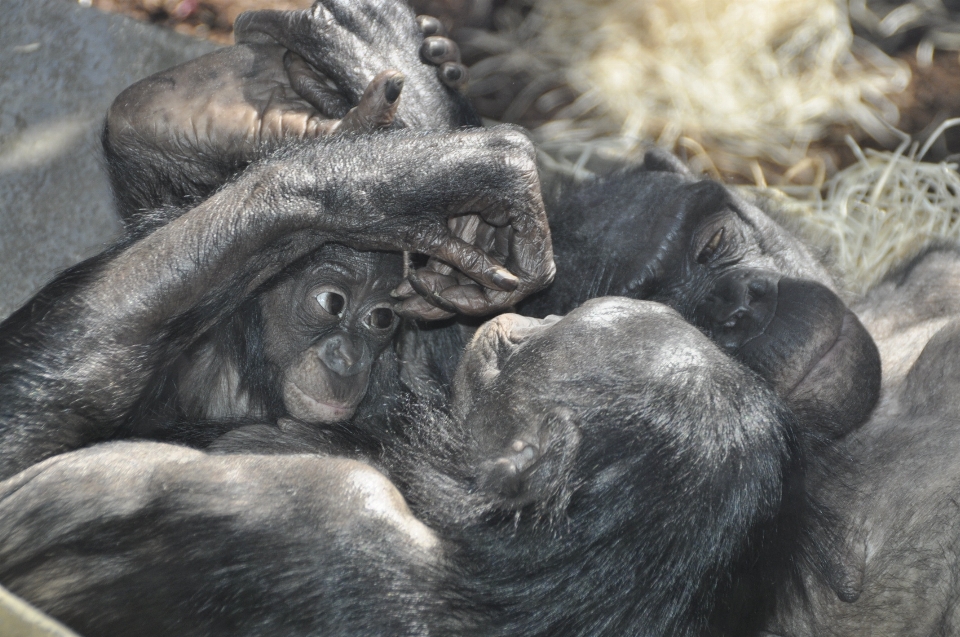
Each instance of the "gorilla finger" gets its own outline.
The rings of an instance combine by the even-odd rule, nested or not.
[[[424,36],[447,36],[446,31],[441,21],[435,17],[428,15],[420,15],[415,18],[421,31]]]
[[[394,298],[403,301],[416,296],[416,292],[411,284],[406,279],[389,294]]]
[[[330,83],[327,77],[313,68],[308,62],[299,55],[288,50],[284,57],[284,64],[291,86],[297,94],[318,110],[320,114],[329,119],[342,119],[350,109],[348,101]]]
[[[452,286],[443,290],[441,296],[461,313],[469,315],[482,315],[507,309],[508,302],[511,296],[505,293],[494,293],[497,297],[502,295],[503,299],[497,300],[491,299],[487,292],[475,284]]]
[[[339,131],[344,132],[368,132],[391,125],[394,120],[399,103],[399,99],[404,83],[404,75],[397,70],[388,70],[380,73],[372,80],[365,90],[358,105],[349,111],[341,120]]]
[[[460,62],[460,54],[459,49],[455,42],[447,38],[439,36],[431,36],[425,38],[420,48],[421,55],[426,62],[439,66],[447,62]]]
[[[425,266],[425,270],[437,273],[438,274],[447,276],[455,273],[455,269],[443,262],[434,258],[430,258]]]
[[[397,314],[406,318],[424,320],[441,320],[449,318],[456,314],[444,311],[432,305],[418,296],[394,306],[394,310]]]
[[[438,70],[439,79],[447,86],[452,89],[458,90],[463,88],[468,83],[469,77],[469,73],[467,67],[457,62],[444,62]]]
[[[520,279],[494,260],[482,250],[455,237],[451,237],[436,248],[432,255],[459,270],[475,281],[491,289],[502,291],[513,291],[520,285]]]
[[[265,113],[259,125],[259,141],[269,149],[291,139],[299,139],[314,138],[331,134],[336,131],[339,125],[339,120],[322,118],[312,108],[295,110],[272,110]]]
[[[427,264],[417,271],[420,279],[429,281],[433,289],[438,291],[451,285],[455,285],[460,278],[470,280],[450,266],[434,258],[430,258]],[[391,292],[391,297],[402,300],[418,295],[408,280],[405,280]],[[442,285],[435,282],[443,280]]]
[[[468,214],[450,217],[447,222],[447,226],[452,235],[467,243],[476,244],[476,239],[478,228],[482,222],[478,214]]]
[[[454,313],[457,311],[457,307],[448,301],[436,291],[438,281],[435,279],[427,278],[417,271],[411,271],[408,276],[408,280],[415,291],[425,300],[429,303],[447,312]]]

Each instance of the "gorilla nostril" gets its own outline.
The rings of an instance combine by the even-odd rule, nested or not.
[[[770,295],[771,287],[767,280],[759,279],[754,279],[749,281],[747,285],[746,296],[748,302],[750,303],[764,299]]]
[[[317,351],[320,361],[331,371],[341,376],[350,376],[360,371],[363,366],[363,353],[362,348],[358,347],[347,338],[341,335],[335,335],[325,340]]]
[[[746,312],[745,310],[741,308],[736,311],[729,316],[726,321],[722,322],[722,326],[729,329],[735,328],[740,320],[742,319]]]
[[[341,348],[338,353],[341,358],[345,364],[348,368],[353,366],[356,362],[356,357],[350,354],[352,353]]]

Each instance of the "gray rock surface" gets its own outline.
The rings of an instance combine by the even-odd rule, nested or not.
[[[141,78],[215,49],[214,45],[64,0],[0,0],[0,219],[0,320],[10,314],[58,271],[98,251],[118,235],[120,226],[114,211],[98,138],[106,110],[119,91]]]

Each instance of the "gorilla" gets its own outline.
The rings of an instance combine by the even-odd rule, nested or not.
[[[482,325],[464,352],[455,379],[449,412],[414,404],[407,411],[408,442],[391,446],[383,456],[385,474],[362,462],[334,455],[218,455],[152,442],[112,442],[53,457],[0,484],[0,582],[85,635],[161,635],[701,635],[715,594],[735,563],[769,528],[797,470],[792,439],[798,426],[790,411],[756,374],[730,357],[672,310],[660,304],[620,298],[589,301],[563,318],[539,320],[506,313]]]
[[[442,257],[482,283],[462,286],[474,307],[479,299],[492,310],[508,306],[549,282],[554,267],[531,143],[523,133],[508,128],[437,134],[398,132],[392,135],[321,140],[284,150],[255,165],[197,206],[143,215],[135,231],[114,247],[63,273],[0,326],[0,475],[7,477],[47,457],[105,439],[131,436],[163,438],[180,421],[197,441],[209,440],[238,422],[273,422],[282,417],[315,424],[346,422],[360,409],[371,376],[379,385],[365,413],[385,412],[399,378],[396,366],[378,371],[375,362],[391,342],[396,325],[389,292],[402,276],[400,255],[359,253],[354,250],[413,251]],[[509,257],[498,262],[448,229],[447,217],[474,213],[510,231]],[[363,424],[375,428],[376,418],[362,418]]]
[[[548,191],[546,203],[558,262],[554,285],[520,304],[519,312],[533,316],[562,315],[592,297],[611,295],[665,302],[769,382],[806,423],[813,439],[832,440],[862,424],[877,400],[881,367],[873,340],[839,296],[830,275],[799,242],[764,213],[721,184],[696,178],[674,156],[655,150],[647,153],[642,163],[586,184],[569,182]],[[419,30],[409,10],[399,2],[329,2],[318,2],[309,12],[250,12],[237,21],[237,45],[137,83],[118,97],[108,117],[103,140],[121,207],[130,223],[135,209],[182,203],[186,196],[203,196],[264,151],[295,138],[314,135],[359,100],[364,86],[398,69],[407,80],[390,126],[442,129],[476,125],[477,118],[442,71],[454,69],[459,83],[464,76],[455,42],[441,37],[437,21],[421,16]],[[401,312],[427,320],[451,319],[457,312],[484,315],[484,305],[461,292],[470,279],[434,258],[423,267],[411,270],[397,292]],[[505,233],[471,215],[451,220],[457,235],[471,238],[502,262]],[[430,341],[453,340],[455,344],[431,356],[441,384],[448,383],[453,369],[448,365],[462,345],[456,334],[429,334]]]
[[[548,202],[563,258],[556,286],[522,308],[529,313],[566,312],[591,296],[612,293],[665,301],[716,343],[711,343],[658,306],[610,300],[574,310],[561,339],[523,339],[525,329],[544,333],[554,325],[507,316],[475,336],[457,372],[451,415],[412,408],[402,436],[381,451],[376,470],[344,458],[214,458],[168,447],[115,444],[53,459],[11,480],[10,519],[31,520],[44,500],[64,523],[44,540],[27,538],[12,550],[27,556],[79,551],[103,578],[78,588],[75,602],[39,592],[47,575],[78,576],[56,557],[37,557],[0,580],[89,632],[140,629],[123,599],[149,580],[180,614],[143,622],[175,629],[235,632],[299,622],[330,632],[365,632],[379,620],[387,633],[545,634],[700,634],[717,598],[732,611],[741,565],[773,560],[769,539],[784,537],[784,510],[803,519],[802,455],[795,448],[807,430],[831,439],[856,428],[876,402],[880,363],[869,335],[807,252],[768,218],[717,184],[695,180],[662,154],[650,153],[642,165]],[[540,192],[533,169],[515,171],[517,158],[469,135],[343,137],[312,147],[295,145],[270,159],[269,152],[293,138],[416,123],[417,102],[406,92],[397,107],[400,77],[377,64],[403,29],[385,27],[376,4],[330,2],[301,13],[252,15],[238,27],[238,50],[169,73],[165,81],[134,86],[111,110],[103,137],[134,245],[159,233],[197,230],[196,211],[214,201],[231,209],[251,177],[274,165],[273,181],[250,190],[282,207],[301,194],[298,178],[323,163],[338,186],[322,190],[324,208],[346,211],[326,240],[366,249],[405,249],[434,257],[398,290],[399,312],[440,319],[455,310],[476,314],[514,304],[550,279],[549,244],[536,212],[521,215],[510,208]],[[238,280],[230,290],[205,289],[206,298],[169,315],[182,342],[196,337],[198,324],[222,325],[237,300],[280,284],[260,266],[327,243],[301,228],[258,245],[267,254],[219,266]],[[309,443],[322,434],[280,416],[301,414],[273,379],[273,408],[254,420],[277,421],[291,451],[332,451]],[[151,500],[150,523],[134,502],[157,485],[140,481],[123,493],[105,488],[111,471],[162,475],[159,484],[185,496]],[[302,474],[305,503],[320,516],[271,526],[293,475]],[[144,390],[164,385],[135,377],[185,353],[164,331],[153,333],[172,352],[151,360],[119,388],[143,401]],[[77,472],[90,477],[91,498],[78,505],[49,486],[77,480]],[[192,158],[223,157],[225,162],[176,174],[165,158],[175,151]],[[647,330],[611,328],[610,318],[631,313],[666,317]],[[93,417],[101,432],[34,457],[33,461],[127,430]],[[442,61],[440,79],[449,79],[456,51],[441,38],[422,47]],[[448,90],[441,115],[440,129],[469,122]],[[825,590],[855,598],[856,584],[845,570],[826,579]],[[382,50],[370,65],[364,53],[338,71],[336,57],[313,54],[311,49],[348,57],[374,42]],[[711,378],[708,390],[667,364],[673,354]],[[452,156],[472,166],[459,178],[427,179]],[[354,211],[375,212],[386,223],[355,236]],[[165,401],[151,397],[146,408],[126,412],[124,422],[146,422]],[[251,486],[236,507],[228,510],[230,484],[218,474]],[[334,545],[309,567],[294,559],[317,544]],[[177,120],[178,90],[194,95],[197,109]],[[100,620],[90,618],[90,599],[117,600]],[[276,605],[247,613],[231,601],[248,597]],[[256,90],[278,77],[288,103]],[[423,162],[415,180],[399,179],[401,161]],[[182,534],[199,538],[197,553],[179,556]],[[195,204],[248,164],[245,174],[202,204]],[[270,324],[239,318],[235,324],[264,334]],[[636,436],[633,417],[662,423]],[[153,139],[137,133],[144,121],[161,122]],[[315,46],[319,17],[333,45]],[[76,392],[55,399],[91,411]],[[210,573],[190,585],[176,580],[183,572]],[[185,122],[198,122],[199,137],[178,135]],[[432,226],[421,233],[414,219],[433,211]],[[194,459],[197,472],[180,484],[177,474]],[[202,118],[222,108],[248,118]],[[128,570],[102,567],[122,553]],[[76,323],[52,323],[60,333],[76,334]],[[513,176],[503,193],[496,181],[502,169]],[[203,580],[219,582],[217,591],[191,589]],[[814,559],[804,575],[815,578],[824,567]],[[777,439],[751,447],[755,431]],[[279,112],[253,107],[267,95]],[[210,153],[227,139],[237,153]],[[554,375],[544,388],[534,382],[545,370]],[[430,138],[430,152],[405,145]],[[632,367],[634,343],[646,371]],[[344,104],[330,96],[349,91],[355,96]],[[290,371],[263,366],[275,380]],[[176,547],[146,555],[160,541]],[[198,365],[192,377],[217,378]],[[353,430],[376,420],[353,417]],[[19,442],[30,453],[39,437]],[[330,610],[319,619],[312,602]],[[251,546],[279,547],[254,555]],[[13,361],[33,361],[20,350]],[[201,89],[218,86],[213,99]]]
[[[521,312],[533,315],[562,314],[591,297],[610,295],[655,300],[671,306],[734,357],[761,375],[822,441],[838,438],[863,423],[876,403],[880,385],[880,358],[873,340],[854,312],[845,306],[830,275],[805,246],[757,208],[718,182],[695,178],[678,159],[662,151],[648,151],[641,166],[627,167],[610,176],[564,187],[547,202],[558,268],[554,285],[522,303]]]
[[[533,147],[512,129],[431,133],[395,131],[312,140],[273,150],[270,139],[240,153],[243,172],[221,187],[197,169],[189,191],[175,191],[158,172],[132,171],[125,242],[60,277],[0,329],[5,351],[5,472],[17,494],[0,517],[10,522],[10,567],[0,578],[10,588],[88,634],[121,632],[231,634],[272,632],[542,634],[701,633],[720,589],[731,587],[731,571],[769,551],[784,503],[794,501],[802,478],[793,415],[758,378],[661,305],[615,299],[585,306],[563,321],[504,316],[480,328],[454,378],[451,405],[433,395],[408,397],[406,416],[383,425],[337,392],[333,373],[346,378],[351,330],[367,330],[358,347],[390,354],[369,332],[379,324],[381,286],[357,250],[404,250],[432,257],[411,279],[430,301],[406,298],[395,311],[454,309],[474,314],[510,307],[551,280],[553,266]],[[153,443],[121,443],[64,453],[100,440],[134,436],[158,438],[179,417],[190,430],[221,430],[247,420],[313,445],[313,458],[215,457]],[[403,115],[397,74],[375,67],[355,80],[367,87],[339,121],[296,130],[327,132],[358,124],[383,129]],[[169,81],[133,87],[111,110],[103,138],[116,166],[128,165],[123,154],[149,138],[136,133],[137,114],[164,86],[196,91],[203,83],[180,82],[195,66],[173,71]],[[190,127],[209,135],[202,140],[171,136],[184,155],[221,136],[216,127]],[[284,511],[290,487],[308,503],[306,518]],[[371,439],[383,446],[369,464],[350,443]],[[252,47],[246,53],[270,52],[288,74],[300,61],[285,53]],[[340,274],[353,282],[331,290],[337,254],[352,259]],[[266,14],[264,32],[277,16],[289,34],[300,23],[289,14]],[[330,424],[346,419],[345,442],[329,445]],[[328,338],[316,318],[328,315],[342,333]],[[236,78],[223,56],[207,58],[219,73]],[[369,394],[373,402],[392,399],[386,387],[376,385]],[[70,596],[52,584],[61,576],[75,582]],[[56,503],[48,486],[73,484]],[[56,530],[46,523],[38,506],[57,515]],[[53,532],[42,541],[27,519]],[[454,342],[458,326],[433,333]],[[144,596],[156,601],[154,611],[132,601]],[[357,5],[328,4],[350,16]],[[415,346],[433,347],[426,329]],[[624,494],[630,506],[610,507]],[[585,601],[571,606],[564,591]]]
[[[285,415],[315,425],[349,421],[359,409],[361,423],[382,410],[382,400],[394,393],[387,361],[380,358],[390,345],[399,322],[392,308],[391,290],[402,280],[401,256],[386,252],[361,252],[330,242],[311,254],[292,263],[210,329],[197,336],[180,352],[166,351],[167,363],[154,362],[154,377],[114,436],[122,437],[179,438],[198,444],[233,423],[255,420],[273,422]],[[194,424],[205,423],[201,431]]]

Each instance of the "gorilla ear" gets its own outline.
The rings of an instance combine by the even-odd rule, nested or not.
[[[562,516],[570,497],[570,477],[579,448],[581,437],[580,427],[573,412],[566,408],[558,407],[549,411],[536,430],[520,436],[497,458],[484,463],[481,484],[486,491],[498,498],[509,508],[518,509],[528,504],[532,504],[543,513]]]
[[[643,162],[643,169],[652,172],[670,172],[680,174],[686,176],[695,177],[691,170],[677,157],[671,153],[658,147],[654,147],[646,151]]]

